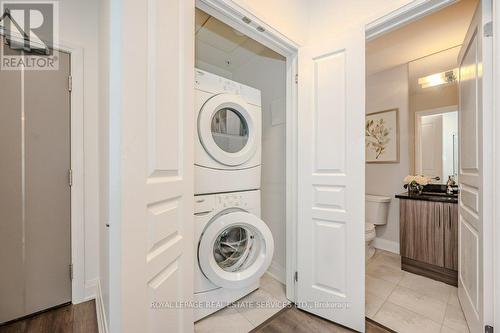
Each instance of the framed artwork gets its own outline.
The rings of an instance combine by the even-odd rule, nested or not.
[[[367,113],[365,124],[365,139],[366,143],[365,148],[366,163],[399,163],[399,109],[391,109],[368,114]]]

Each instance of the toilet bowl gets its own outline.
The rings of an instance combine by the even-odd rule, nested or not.
[[[365,256],[366,260],[370,259],[375,253],[375,249],[372,244],[372,243],[376,236],[376,226],[388,224],[387,223],[388,214],[391,197],[367,194],[366,193],[365,200]]]
[[[373,224],[369,223],[365,223],[365,257],[367,260],[373,256],[375,252],[375,250],[373,246],[371,246],[372,241],[373,241],[376,236],[375,226]]]

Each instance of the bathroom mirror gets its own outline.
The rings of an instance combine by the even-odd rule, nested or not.
[[[458,87],[457,58],[460,47],[454,47],[410,62],[408,66],[409,78],[410,138],[409,142],[411,155],[413,155],[413,174],[429,176],[434,184],[446,183],[449,176],[453,176],[456,182],[458,174]]]

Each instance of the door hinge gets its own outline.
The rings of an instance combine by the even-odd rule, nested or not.
[[[72,90],[72,77],[70,74],[68,77],[68,91],[71,92]]]
[[[294,281],[297,282],[298,282],[298,272],[297,270],[294,274]]]
[[[73,264],[69,264],[69,270],[70,280],[73,280]]]
[[[68,172],[68,182],[70,187],[72,186],[73,182],[72,169],[69,169]]]
[[[491,21],[486,23],[485,23],[483,28],[483,32],[485,37],[492,37],[493,35],[493,22]]]
[[[295,83],[298,84],[298,74],[295,74]]]
[[[494,331],[493,326],[486,325],[485,328],[485,333],[493,333]]]

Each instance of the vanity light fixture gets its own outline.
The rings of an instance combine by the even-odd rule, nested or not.
[[[418,83],[422,88],[426,88],[456,82],[458,77],[458,68],[457,68],[443,72],[434,74],[428,76],[422,77],[418,79]]]

